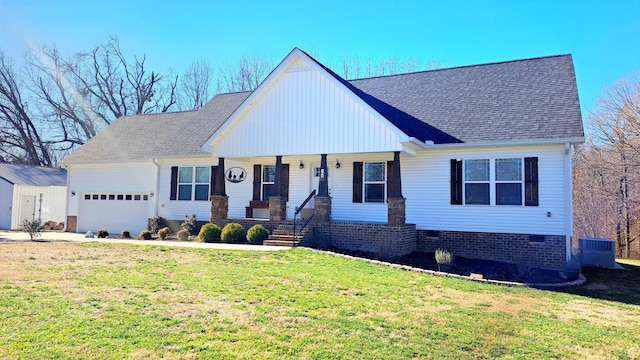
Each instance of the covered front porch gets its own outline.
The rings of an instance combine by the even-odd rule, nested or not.
[[[416,249],[416,227],[412,224],[406,224],[405,199],[402,194],[401,155],[398,151],[374,156],[375,161],[350,161],[359,160],[357,155],[336,155],[298,156],[299,160],[293,162],[294,156],[278,156],[260,159],[261,164],[247,165],[256,160],[230,159],[218,158],[211,200],[211,221],[221,226],[230,222],[240,223],[247,228],[259,222],[271,232],[273,240],[291,239],[292,243],[313,247],[346,249],[374,253],[384,257],[402,256]],[[253,180],[250,192],[248,184],[238,185],[240,177]],[[370,154],[363,159],[373,159]]]

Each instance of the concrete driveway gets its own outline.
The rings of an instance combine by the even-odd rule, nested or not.
[[[84,234],[63,232],[51,232],[47,231],[40,234],[37,240],[52,241],[91,242],[113,243],[139,245],[152,245],[176,247],[234,250],[255,251],[274,251],[291,249],[289,247],[240,244],[210,243],[173,241],[155,240],[119,239],[112,239],[86,238]],[[28,233],[17,231],[6,231],[2,230],[0,233],[0,242],[5,241],[21,241],[30,240]]]

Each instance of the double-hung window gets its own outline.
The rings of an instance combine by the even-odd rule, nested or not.
[[[385,163],[383,162],[372,162],[370,163],[364,163],[364,202],[377,203],[381,203],[385,201],[386,178]]]
[[[178,200],[183,200],[188,201],[192,200],[203,201],[208,201],[210,192],[210,167],[179,167],[178,172]]]
[[[264,165],[262,168],[262,200],[267,201],[272,194],[275,188],[275,165]]]
[[[451,159],[451,205],[495,205],[538,206],[538,157],[528,157],[526,158],[471,159],[459,160],[461,159]]]

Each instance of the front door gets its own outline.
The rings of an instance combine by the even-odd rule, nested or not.
[[[20,208],[19,221],[18,225],[22,226],[21,225],[24,220],[31,220],[35,219],[36,197],[31,195],[21,195],[20,200]]]

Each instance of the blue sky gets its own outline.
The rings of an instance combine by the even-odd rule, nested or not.
[[[17,60],[31,44],[54,44],[66,53],[89,49],[110,35],[117,35],[126,54],[146,54],[148,64],[158,71],[165,71],[169,68],[180,74],[192,60],[206,59],[215,67],[238,60],[242,55],[261,55],[279,62],[294,46],[318,56],[318,60],[330,66],[345,58],[378,59],[391,56],[420,58],[424,63],[434,59],[445,63],[448,67],[569,53],[573,55],[583,115],[594,106],[603,88],[612,85],[619,77],[640,71],[640,0],[572,1],[401,1],[276,1],[151,1],[121,0],[99,1],[0,0],[0,51]]]

